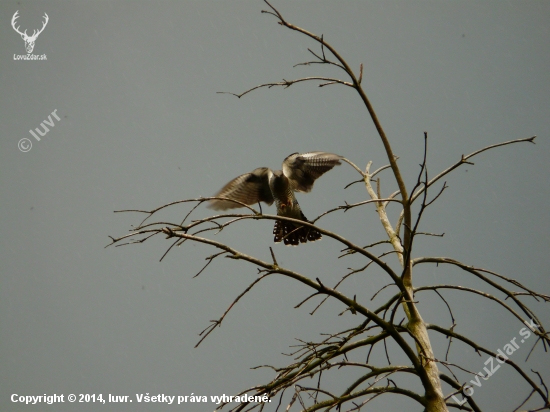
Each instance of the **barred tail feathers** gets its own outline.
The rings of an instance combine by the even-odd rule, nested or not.
[[[290,222],[277,220],[275,223],[273,232],[274,236],[274,242],[277,243],[284,241],[285,245],[297,246],[301,243],[307,243],[307,241],[313,242],[322,238],[322,234],[315,229],[305,226],[296,226]],[[301,213],[301,219],[307,222],[306,217]]]

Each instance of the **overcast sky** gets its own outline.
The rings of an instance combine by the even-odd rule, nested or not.
[[[354,91],[343,86],[316,87],[314,83],[258,90],[240,99],[218,91],[240,92],[262,83],[315,75],[346,77],[333,68],[292,65],[312,59],[307,49],[320,50],[312,40],[279,26],[261,1],[114,1],[76,2],[48,1],[1,1],[0,6],[0,195],[0,409],[4,411],[209,411],[215,404],[157,405],[137,404],[135,394],[208,395],[231,394],[274,378],[272,371],[249,369],[261,364],[285,365],[295,339],[316,340],[324,333],[350,328],[361,321],[336,302],[326,304],[311,317],[315,299],[297,310],[292,308],[311,292],[304,286],[281,276],[270,276],[239,302],[217,330],[196,350],[199,335],[257,276],[256,266],[227,259],[216,260],[199,277],[192,279],[215,249],[188,243],[159,260],[171,242],[159,237],[143,244],[105,249],[110,237],[123,235],[143,218],[138,213],[114,214],[119,209],[151,209],[176,200],[212,195],[230,179],[261,166],[277,168],[290,153],[320,150],[344,155],[362,168],[371,160],[373,170],[388,163],[384,150],[365,108]],[[433,176],[470,152],[498,142],[537,135],[536,144],[522,143],[485,152],[447,177],[448,190],[427,212],[421,231],[446,234],[443,238],[419,238],[413,256],[450,256],[468,264],[496,271],[542,293],[550,294],[548,267],[550,171],[550,2],[480,1],[476,2],[398,1],[358,2],[273,0],[273,4],[292,23],[325,37],[357,71],[364,64],[363,85],[392,144],[408,185],[413,185],[421,163],[424,131],[429,135],[428,172]],[[366,264],[359,256],[337,259],[343,246],[328,238],[294,248],[272,243],[272,221],[255,221],[236,225],[214,237],[267,261],[271,245],[280,264],[333,286],[350,268]],[[444,292],[458,323],[457,330],[496,352],[517,335],[522,324],[495,304],[476,297]],[[311,220],[328,208],[369,198],[362,185],[345,186],[359,177],[346,163],[320,178],[311,194],[297,194],[305,215]],[[503,368],[475,391],[476,401],[486,411],[512,410],[530,390],[511,368]],[[373,206],[329,215],[318,223],[363,246],[380,240],[384,235]],[[98,405],[84,403],[27,406],[9,401],[12,395],[55,394],[129,395],[134,403]],[[388,289],[373,303],[370,296],[389,281],[383,273],[374,269],[351,278],[341,289],[371,309],[395,292]],[[415,285],[450,283],[490,290],[460,271],[427,265],[415,269]],[[512,356],[525,370],[538,369],[550,384],[550,356],[538,345],[527,364],[523,362],[534,341],[532,337]],[[424,320],[450,327],[452,322],[443,301],[426,292],[417,296]],[[21,31],[40,29],[46,12],[50,20],[36,41],[33,54],[48,58],[40,61],[18,60],[26,45],[10,24],[16,10]],[[451,349],[452,359],[477,372],[486,360],[457,342]],[[370,410],[423,410],[408,399],[391,395],[378,398]],[[189,210],[189,204],[170,208],[161,218],[178,223]],[[529,300],[542,320],[550,326],[549,306]],[[39,142],[30,132],[46,121],[55,124]],[[431,332],[437,357],[444,358],[447,342]],[[383,195],[396,188],[390,173],[381,174]],[[386,365],[385,353],[375,352],[370,363]],[[193,216],[205,217],[211,212],[202,205]],[[460,380],[470,380],[469,374],[458,372]],[[404,361],[395,348],[394,359]]]

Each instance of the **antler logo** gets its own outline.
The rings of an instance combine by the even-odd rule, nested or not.
[[[39,30],[34,30],[32,36],[28,36],[25,29],[24,33],[19,30],[20,25],[16,27],[16,20],[19,16],[18,15],[18,11],[16,11],[11,21],[13,29],[20,34],[22,38],[25,42],[25,46],[28,54],[32,53],[35,45],[35,42],[40,33],[43,31],[47,24],[49,19],[48,14],[44,13],[45,20],[41,29]]]

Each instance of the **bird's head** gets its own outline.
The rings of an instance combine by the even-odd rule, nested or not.
[[[284,174],[282,170],[273,171],[270,175],[269,182],[272,193],[279,193],[283,194],[288,190],[289,184],[288,178]]]

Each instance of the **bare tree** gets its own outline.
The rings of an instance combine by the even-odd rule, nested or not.
[[[278,410],[287,388],[293,392],[286,409],[295,404],[304,411],[325,410],[359,410],[373,399],[386,394],[400,394],[417,402],[427,411],[447,411],[449,407],[466,410],[481,411],[474,399],[472,386],[457,379],[457,371],[466,372],[479,381],[479,377],[487,379],[493,372],[485,367],[486,375],[469,371],[462,365],[447,361],[452,341],[460,341],[478,353],[488,355],[492,365],[507,364],[532,388],[513,410],[518,410],[534,397],[540,400],[539,410],[550,408],[548,390],[539,371],[527,372],[502,351],[496,353],[478,344],[474,339],[455,332],[456,323],[451,307],[440,292],[444,290],[476,295],[495,302],[522,326],[522,336],[534,334],[537,338],[531,352],[540,342],[546,351],[550,339],[535,311],[526,302],[550,302],[550,297],[530,289],[514,279],[446,257],[415,257],[413,253],[415,240],[420,235],[441,236],[420,231],[420,222],[428,207],[433,204],[447,187],[443,179],[460,166],[471,163],[472,158],[490,149],[522,142],[534,143],[535,136],[495,144],[461,156],[459,160],[433,177],[427,174],[428,135],[424,134],[424,156],[413,188],[406,186],[391,145],[362,85],[363,69],[362,64],[357,75],[342,56],[324,38],[290,23],[271,4],[264,0],[270,9],[261,11],[275,17],[280,25],[313,39],[320,47],[318,52],[308,49],[313,59],[297,65],[327,65],[336,67],[345,73],[346,80],[331,77],[315,76],[262,84],[235,95],[239,98],[257,89],[279,86],[286,88],[298,82],[319,82],[318,86],[343,85],[356,91],[373,121],[387,155],[388,165],[371,172],[371,161],[364,170],[347,159],[343,159],[357,171],[359,179],[351,184],[363,183],[370,199],[352,204],[345,204],[322,214],[310,222],[264,213],[237,201],[250,212],[245,214],[227,213],[187,222],[191,215],[202,203],[213,199],[236,202],[232,199],[216,197],[189,199],[173,202],[153,210],[124,210],[118,212],[140,212],[146,215],[145,219],[127,235],[111,239],[113,244],[121,245],[142,243],[157,235],[164,235],[173,241],[163,257],[175,246],[190,241],[211,245],[217,252],[205,258],[207,262],[198,275],[214,260],[221,256],[250,263],[258,268],[258,277],[238,296],[221,316],[202,331],[198,345],[218,327],[235,304],[259,282],[271,275],[281,275],[311,287],[311,295],[297,306],[314,297],[323,297],[316,309],[330,298],[343,303],[346,310],[361,318],[356,327],[325,336],[317,342],[303,342],[291,355],[294,361],[283,367],[271,367],[277,375],[269,382],[239,392],[234,411],[264,410],[261,394],[272,398],[279,395]],[[245,254],[231,246],[212,239],[208,235],[246,220],[264,220],[285,221],[312,228],[343,245],[343,257],[360,254],[366,260],[363,267],[351,270],[334,285],[324,285],[319,278],[311,279],[291,269],[280,266],[272,249],[270,262]],[[387,238],[365,246],[356,244],[340,235],[317,226],[316,222],[327,214],[370,205],[375,207]],[[352,275],[370,270],[377,265],[388,277],[388,285],[396,288],[397,292],[379,307],[370,307],[358,303],[357,296],[346,296],[337,288]],[[428,263],[454,266],[487,285],[484,290],[453,284],[414,287],[412,269]],[[414,295],[424,291],[431,291],[444,301],[453,324],[449,327],[425,323],[419,311]],[[403,365],[393,364],[387,355],[388,364],[370,363],[370,352],[378,345],[386,346],[390,340],[398,347],[409,363]],[[181,223],[147,221],[158,211],[183,203],[194,204]],[[359,377],[352,378],[344,392],[336,393],[323,383],[328,371],[341,373],[345,370],[361,371]],[[396,192],[382,197],[379,173],[390,171],[398,187]],[[449,340],[445,356],[435,356],[428,330]],[[398,378],[405,375],[413,377],[420,382],[424,392],[417,392]],[[399,205],[399,213],[392,219],[386,210],[390,203]],[[356,352],[369,352],[365,361],[350,360]],[[314,378],[314,386],[303,386],[303,381]],[[396,316],[400,307],[406,317],[399,321]],[[381,253],[374,253],[380,246],[388,248]],[[252,399],[248,395],[260,396]]]

